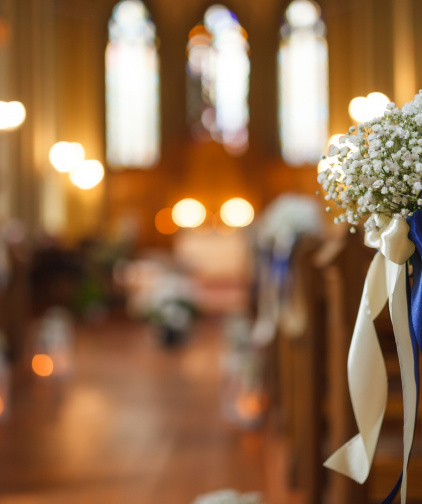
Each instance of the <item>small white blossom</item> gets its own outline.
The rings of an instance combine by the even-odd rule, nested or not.
[[[334,145],[330,145],[328,153],[329,158],[330,157],[338,155],[340,153],[340,149],[336,146]]]

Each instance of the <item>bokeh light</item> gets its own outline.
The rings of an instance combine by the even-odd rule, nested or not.
[[[157,51],[155,27],[146,8],[141,1],[123,0],[115,6],[108,25],[109,41],[105,52],[106,90],[106,158],[110,169],[120,172],[124,167],[150,169],[157,163],[160,155],[160,128],[159,57]]]
[[[328,85],[328,54],[327,41],[325,37],[325,26],[321,18],[321,12],[319,6],[310,0],[295,0],[287,7],[286,16],[287,23],[281,27],[280,36],[280,45],[278,53],[278,114],[279,136],[282,154],[285,161],[292,166],[302,166],[309,163],[313,164],[318,162],[323,151],[328,137],[329,100]]]
[[[12,129],[16,128],[21,125],[24,121],[26,117],[26,110],[24,106],[21,102],[15,101],[8,102],[0,101],[0,129]]]
[[[42,377],[48,377],[53,373],[54,367],[53,361],[49,355],[43,354],[35,354],[32,360],[32,368],[35,374]]]
[[[354,121],[361,122],[366,122],[383,115],[390,100],[385,94],[377,92],[373,92],[364,97],[360,96],[352,99],[349,105],[349,114]]]
[[[69,142],[61,141],[52,146],[49,152],[49,160],[56,170],[63,173],[68,172],[76,168],[83,160],[85,156],[85,152],[83,147],[80,143],[74,142]]]
[[[4,401],[2,397],[0,397],[0,416],[3,415],[3,414],[5,410],[5,405]]]
[[[178,226],[182,227],[191,228],[199,226],[204,222],[206,215],[206,210],[203,204],[196,200],[192,198],[187,198],[180,201],[173,207],[172,212],[172,216],[173,220]]]
[[[241,418],[245,420],[253,420],[260,417],[264,410],[262,402],[262,398],[259,394],[252,392],[247,393],[240,393],[235,402],[237,411]]]
[[[311,26],[317,22],[321,14],[319,6],[315,3],[311,1],[307,0],[294,0],[288,7],[286,11],[286,18],[290,25],[296,28],[303,27]]]
[[[202,72],[206,71],[209,64],[209,55],[210,57],[209,49],[212,43],[212,36],[203,25],[197,25],[189,32],[189,40],[187,48],[188,63],[188,68],[193,75],[200,76]]]
[[[161,233],[167,235],[172,234],[178,230],[179,226],[173,221],[172,214],[172,208],[163,208],[156,214],[155,219],[155,225],[157,230]]]
[[[238,21],[236,16],[230,10],[225,7],[221,5],[214,5],[208,8],[204,16],[204,25],[208,28],[210,32],[215,33],[225,30],[230,29],[238,25]]]
[[[117,23],[124,26],[130,26],[136,29],[138,25],[147,15],[146,9],[142,2],[134,2],[130,0],[123,0],[115,6],[113,11],[113,15]]]
[[[242,198],[232,198],[224,203],[221,208],[220,213],[222,219],[225,224],[232,227],[244,227],[250,225],[254,218],[254,210],[252,206],[249,202]]]
[[[199,141],[209,141],[210,139],[223,144],[227,152],[234,156],[242,155],[248,148],[249,143],[248,134],[249,112],[248,102],[250,65],[248,53],[249,49],[246,32],[239,23],[235,14],[222,5],[213,5],[206,10],[203,24],[196,25],[190,32],[187,48],[188,66],[188,113],[194,138]]]
[[[102,164],[97,160],[85,160],[80,163],[75,169],[70,172],[69,176],[72,183],[79,188],[85,190],[91,189],[100,183],[104,176],[104,169]]]

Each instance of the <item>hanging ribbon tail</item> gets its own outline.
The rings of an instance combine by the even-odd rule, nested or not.
[[[334,453],[324,465],[362,483],[366,480],[372,463],[386,407],[388,390],[385,364],[373,322],[380,312],[388,299],[391,318],[396,342],[403,388],[404,418],[404,457],[403,472],[389,496],[382,503],[391,504],[401,485],[401,503],[406,504],[407,467],[414,435],[418,393],[416,382],[416,368],[415,343],[409,327],[408,306],[406,288],[406,260],[414,253],[415,245],[408,239],[409,227],[405,220],[400,218],[389,220],[381,217],[378,224],[379,231],[368,233],[365,241],[368,246],[379,248],[380,252],[375,255],[368,272],[350,349],[348,361],[348,372],[349,386],[353,408],[359,430],[359,434]],[[422,312],[418,310],[418,320],[422,330]],[[422,292],[419,298],[422,309]]]
[[[378,252],[375,256],[369,268],[365,283],[348,359],[348,374],[349,386],[353,408],[360,433],[339,449],[324,463],[325,467],[332,469],[349,477],[360,483],[364,482],[368,477],[386,407],[388,389],[386,368],[373,321],[379,314],[387,302],[388,296],[384,255]]]

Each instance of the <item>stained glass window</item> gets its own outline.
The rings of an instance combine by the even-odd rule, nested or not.
[[[138,0],[124,0],[115,5],[109,24],[109,42],[106,49],[105,59],[106,71],[106,153],[108,163],[112,169],[133,168],[149,168],[158,161],[160,144],[159,125],[159,62],[157,53],[155,27],[143,3]]]
[[[191,30],[187,49],[188,60],[187,65],[187,90],[188,118],[194,138],[200,141],[212,140],[222,143],[227,151],[235,156],[241,154],[248,149],[248,133],[249,111],[248,102],[250,65],[248,53],[249,49],[246,33],[233,12],[220,5],[214,5],[206,11],[203,21]]]
[[[328,51],[325,36],[325,26],[321,18],[321,12],[318,4],[310,0],[293,0],[286,10],[286,22],[281,29],[281,38],[278,56],[279,108],[279,132],[283,158],[291,165],[302,165],[308,163],[317,163],[321,156],[325,152],[328,135]]]

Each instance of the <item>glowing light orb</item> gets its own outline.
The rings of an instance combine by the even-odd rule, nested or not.
[[[114,8],[113,13],[115,20],[120,24],[124,26],[136,26],[147,16],[147,12],[145,6],[140,2],[135,2],[128,0],[123,0],[117,4]]]
[[[320,17],[321,13],[318,5],[312,1],[306,0],[294,0],[288,7],[286,11],[286,18],[290,25],[296,28],[303,27],[311,26],[317,22]]]
[[[222,219],[225,224],[231,227],[245,227],[249,225],[253,221],[254,217],[254,210],[251,204],[247,201],[241,198],[232,198],[224,203],[221,208],[220,213]]]
[[[94,160],[86,160],[81,162],[78,166],[69,173],[70,179],[73,184],[79,188],[85,190],[91,189],[100,183],[104,176],[104,170],[103,166],[100,161]]]
[[[5,404],[3,398],[0,397],[0,416],[3,415],[3,414],[5,410]]]
[[[77,167],[83,160],[85,156],[85,151],[82,145],[76,142],[67,142],[61,141],[52,146],[49,152],[49,160],[56,170],[63,173],[69,172]]]
[[[178,229],[178,225],[173,222],[172,215],[172,208],[163,208],[156,214],[155,219],[155,226],[158,231],[162,234],[167,234],[165,235],[173,234]]]
[[[210,31],[214,33],[224,30],[229,29],[238,24],[237,19],[233,12],[230,11],[225,7],[221,5],[215,5],[208,8],[204,16],[204,24]]]
[[[351,118],[358,122],[366,122],[383,115],[390,100],[384,93],[374,92],[367,95],[367,97],[357,97],[352,99],[349,105],[348,111]]]
[[[53,373],[54,367],[53,361],[49,355],[43,354],[35,354],[32,360],[32,368],[35,374],[42,377],[48,377]]]
[[[188,228],[192,228],[200,226],[204,222],[206,215],[206,210],[203,204],[196,200],[191,198],[187,198],[178,202],[173,208],[172,212],[172,216],[173,220],[178,226]]]
[[[26,117],[26,110],[24,106],[21,102],[16,101],[6,102],[0,101],[0,129],[12,129],[16,128],[21,125],[24,121]]]

